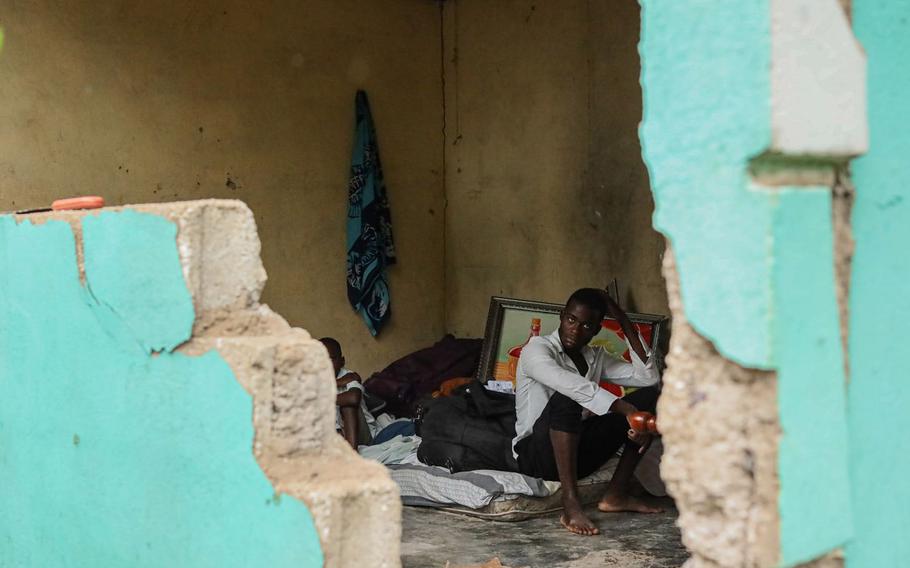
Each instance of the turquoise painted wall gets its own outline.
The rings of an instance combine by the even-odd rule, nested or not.
[[[854,29],[868,56],[868,112],[870,131],[870,151],[854,163],[853,177],[857,190],[852,222],[856,243],[850,295],[850,342],[851,379],[849,384],[850,460],[856,537],[847,547],[847,568],[897,567],[910,564],[910,442],[910,378],[901,332],[910,320],[910,297],[907,293],[910,277],[910,258],[905,249],[910,240],[910,89],[910,3],[906,0],[853,0]]]
[[[640,135],[655,199],[654,226],[668,237],[674,249],[687,319],[700,334],[711,340],[722,355],[747,367],[777,371],[779,415],[782,431],[779,449],[781,564],[793,566],[844,544],[852,533],[848,492],[844,379],[834,283],[830,193],[827,188],[807,187],[763,188],[750,182],[749,163],[771,146],[770,81],[770,0],[731,2],[642,0],[642,77],[645,113]]]
[[[772,333],[778,381],[778,411],[782,431],[778,451],[778,469],[780,484],[779,504],[782,565],[793,565],[809,560],[845,543],[852,534],[849,493],[845,381],[835,285],[831,191],[823,187],[783,188],[769,196],[779,198],[774,215],[771,277],[774,294]]]
[[[84,223],[86,286],[79,284],[74,236],[68,224],[54,221],[38,226],[0,215],[0,501],[0,566],[322,566],[322,555],[310,513],[300,501],[277,496],[252,455],[252,403],[226,364],[215,352],[192,358],[171,351],[190,336],[194,312],[177,257],[174,225],[163,218],[127,211],[88,218]]]

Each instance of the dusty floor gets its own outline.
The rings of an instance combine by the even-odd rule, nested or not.
[[[495,556],[506,566],[513,568],[599,568],[605,566],[628,568],[667,568],[681,566],[688,557],[675,524],[677,513],[671,504],[668,511],[657,515],[613,514],[600,513],[592,506],[585,509],[603,533],[594,537],[581,537],[570,534],[559,525],[557,513],[525,521],[509,523],[485,521],[423,508],[405,507],[403,513],[402,563],[404,568],[445,568],[447,560],[454,567],[483,563]]]

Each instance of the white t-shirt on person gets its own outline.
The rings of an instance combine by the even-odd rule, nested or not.
[[[368,409],[365,398],[361,398],[360,408],[369,429],[371,437],[375,437],[380,429],[375,419]],[[362,393],[366,391],[360,381],[352,381],[338,388],[336,394],[339,394],[350,391],[352,389],[359,389]],[[343,427],[343,421],[340,410],[336,405],[336,430],[341,430]],[[352,372],[345,368],[341,368],[336,377],[336,380]]]

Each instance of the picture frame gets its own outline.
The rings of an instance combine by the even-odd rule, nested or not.
[[[558,329],[560,311],[564,308],[563,304],[493,296],[490,301],[479,365],[475,375],[476,379],[484,383],[490,380],[514,381],[514,373],[518,358],[509,354],[522,346],[528,340],[534,320],[540,320],[539,335],[544,336]],[[627,312],[628,317],[641,334],[652,353],[658,352],[658,362],[660,358],[658,347],[662,330],[668,318],[662,315]],[[619,324],[615,319],[608,317],[603,322],[602,329],[590,344],[604,346],[612,356],[628,360],[628,351]]]

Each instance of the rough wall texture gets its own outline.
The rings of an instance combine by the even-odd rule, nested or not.
[[[332,369],[323,346],[258,302],[265,280],[252,213],[241,202],[209,200],[82,212],[36,215],[20,225],[2,216],[2,260],[19,266],[39,248],[62,256],[65,262],[46,264],[55,270],[31,271],[43,286],[3,279],[4,320],[16,323],[0,331],[0,375],[6,419],[0,431],[9,459],[2,486],[13,490],[2,529],[15,545],[3,549],[10,559],[36,565],[55,564],[30,555],[29,535],[51,534],[60,544],[45,553],[74,555],[84,564],[105,564],[111,554],[149,565],[251,564],[323,566],[335,567],[356,565],[399,566],[400,510],[397,488],[380,465],[360,459],[334,432]],[[94,540],[94,523],[54,526],[56,518],[97,517],[99,534],[124,534],[115,548],[105,539]],[[47,480],[37,484],[26,451],[41,455],[45,447],[57,467],[40,468]],[[27,396],[31,404],[16,403],[22,391],[33,392],[36,384],[62,399],[50,405],[36,404],[43,397]],[[32,511],[45,495],[54,514],[15,517],[20,505]],[[124,533],[104,523],[135,524],[133,518],[143,519],[136,531]],[[65,309],[43,299],[49,293],[56,299],[83,301]],[[36,354],[67,367],[35,366]],[[33,429],[46,412],[52,415],[41,432]],[[55,252],[47,246],[47,235],[60,237]],[[93,475],[92,483],[70,488],[86,474]],[[57,315],[41,318],[42,302]],[[217,241],[200,240],[200,235],[222,235]],[[84,321],[71,316],[90,310]],[[139,495],[125,490],[143,486]],[[192,534],[193,546],[181,545]],[[146,238],[156,228],[156,241]]]
[[[668,251],[664,258],[664,270],[674,323],[674,328],[659,406],[665,451],[660,473],[680,505],[679,521],[685,546],[694,554],[686,566],[725,567],[772,566],[777,562],[779,546],[777,447],[780,431],[777,413],[777,378],[774,373],[745,368],[722,357],[710,343],[694,331],[687,321],[679,291],[679,282],[673,255]]]
[[[315,335],[336,335],[343,341],[350,366],[367,373],[403,354],[437,339],[443,331],[443,290],[442,101],[438,6],[417,0],[316,0],[257,3],[223,1],[139,3],[119,0],[90,6],[43,1],[7,2],[0,6],[0,22],[7,35],[0,63],[0,211],[43,205],[62,195],[101,193],[111,205],[214,197],[243,199],[255,210],[263,244],[262,257],[271,277],[264,297],[293,324],[306,327]],[[375,342],[358,316],[348,307],[345,290],[345,243],[346,191],[354,121],[355,89],[367,89],[373,108],[398,241],[399,263],[391,272],[394,320]]]
[[[459,0],[445,3],[446,165],[446,210],[447,328],[457,334],[482,335],[486,310],[491,294],[560,302],[578,286],[603,285],[613,277],[620,279],[626,304],[638,311],[667,313],[666,295],[660,271],[663,239],[649,227],[653,204],[636,134],[641,114],[638,55],[639,9],[635,1],[605,2],[568,1],[558,2]]]
[[[655,225],[672,243],[686,325],[683,338],[708,340],[724,363],[730,379],[743,374],[761,383],[760,369],[775,372],[774,398],[759,398],[745,391],[716,400],[716,423],[696,423],[722,439],[724,430],[742,431],[742,421],[770,422],[769,428],[748,433],[746,443],[778,452],[768,472],[779,491],[760,484],[755,496],[738,505],[758,508],[777,525],[775,537],[753,539],[734,498],[729,511],[711,507],[711,498],[696,489],[728,478],[732,495],[737,495],[736,474],[701,471],[708,460],[695,460],[678,504],[689,530],[699,533],[702,522],[719,527],[698,543],[692,563],[711,562],[726,566],[779,564],[794,565],[828,553],[850,539],[852,529],[848,493],[844,366],[836,290],[834,219],[844,214],[832,210],[833,157],[844,158],[865,148],[866,127],[853,111],[864,106],[863,59],[845,26],[844,14],[834,2],[793,13],[794,4],[758,0],[741,4],[709,7],[699,3],[644,3],[642,55],[645,110],[642,138],[657,205]],[[814,62],[804,81],[825,74],[813,87],[825,92],[829,73],[844,65],[845,88],[820,102],[811,114],[793,110],[814,105],[812,89],[782,89],[781,77],[797,62]],[[672,421],[687,419],[684,399],[666,395],[662,405],[665,430],[680,427]],[[668,375],[675,377],[674,363],[690,374],[688,349],[679,350],[675,340]],[[673,447],[669,433],[667,454],[688,461],[688,451]],[[850,120],[839,121],[832,108],[841,98]],[[838,49],[820,56],[817,46],[836,40]],[[839,25],[838,34],[828,35],[822,22]],[[850,55],[832,62],[824,58],[841,51]],[[837,137],[826,134],[826,127],[837,123]],[[732,531],[724,533],[723,517],[727,515]],[[679,442],[698,455],[683,435]],[[769,462],[758,455],[760,469]],[[838,246],[839,258],[847,254]]]

